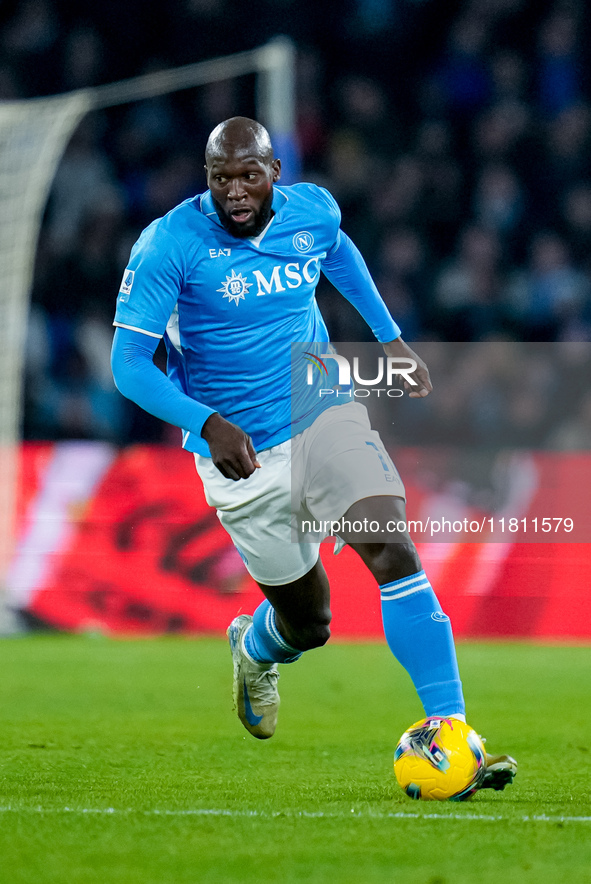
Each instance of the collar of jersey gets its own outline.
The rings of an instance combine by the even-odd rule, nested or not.
[[[200,196],[199,203],[200,211],[204,214],[220,227],[223,226],[220,221],[215,208],[210,190]],[[273,191],[273,199],[272,208],[275,218],[279,213],[288,200],[287,195],[275,185]]]

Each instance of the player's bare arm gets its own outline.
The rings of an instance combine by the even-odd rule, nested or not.
[[[208,444],[214,464],[224,477],[236,481],[240,479],[246,479],[253,474],[260,465],[250,436],[235,424],[226,420],[218,413],[214,413],[205,421],[201,434]]]
[[[416,361],[417,367],[411,376],[416,382],[418,386],[411,386],[405,379],[403,383],[411,398],[425,398],[433,389],[428,369],[426,363],[405,343],[401,337],[396,338],[398,339],[383,344],[383,349],[387,356],[400,358],[401,357],[412,359]]]

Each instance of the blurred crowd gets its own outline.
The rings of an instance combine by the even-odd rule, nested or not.
[[[73,90],[254,47],[281,33],[291,35],[298,49],[297,112],[302,178],[329,187],[343,209],[343,227],[363,252],[383,296],[408,341],[507,342],[591,342],[591,84],[587,59],[588,11],[584,0],[351,0],[313,4],[284,0],[251,0],[247,8],[235,0],[172,0],[167,5],[145,0],[61,3],[56,0],[21,0],[3,5],[0,35],[0,99],[9,100]],[[254,83],[246,77],[86,116],[73,136],[55,178],[39,242],[29,332],[24,433],[29,438],[103,438],[117,442],[178,440],[178,435],[122,399],[113,387],[108,362],[116,293],[131,245],[147,223],[205,187],[201,158],[207,134],[216,123],[234,114],[254,115]],[[371,335],[360,317],[326,282],[319,287],[319,302],[335,341],[365,341]],[[515,444],[578,447],[554,426],[535,438],[524,429]],[[562,420],[591,422],[591,404],[583,388]],[[536,402],[517,384],[506,387],[517,415],[535,409]],[[444,397],[454,415],[464,402],[461,383]],[[577,367],[589,377],[588,346]],[[500,426],[489,419],[490,433]]]

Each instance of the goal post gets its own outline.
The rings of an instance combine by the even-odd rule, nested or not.
[[[283,179],[288,184],[296,180],[299,172],[299,161],[295,133],[295,76],[296,48],[288,37],[279,36],[260,48],[166,70],[157,71],[124,81],[113,83],[87,90],[93,109],[102,109],[208,84],[220,80],[229,79],[253,73],[257,74],[255,99],[257,117],[269,131],[278,156],[283,160]]]
[[[23,102],[0,103],[0,308],[2,315],[0,326],[0,635],[13,632],[16,627],[15,615],[6,604],[5,578],[13,550],[15,509],[18,474],[18,448],[21,432],[23,378],[29,297],[33,275],[36,246],[43,213],[55,171],[71,134],[91,106],[88,95],[82,93]]]
[[[7,574],[14,547],[14,516],[18,475],[18,447],[21,437],[23,381],[27,322],[36,248],[44,210],[57,167],[74,130],[87,113],[250,74],[256,75],[256,117],[268,128],[277,153],[283,159],[283,181],[290,183],[297,179],[299,169],[295,131],[295,47],[288,37],[276,37],[264,46],[236,54],[154,72],[123,81],[46,98],[0,102],[0,305],[3,321],[0,325],[0,635],[14,631],[16,621],[10,607],[10,587],[7,583]]]

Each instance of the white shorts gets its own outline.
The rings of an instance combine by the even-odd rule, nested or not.
[[[290,440],[260,452],[257,456],[262,467],[246,480],[233,481],[223,477],[210,458],[195,455],[196,467],[203,483],[208,504],[216,508],[218,517],[230,535],[250,574],[258,583],[275,586],[290,583],[308,572],[318,560],[320,541],[333,532],[322,529],[322,525],[339,520],[355,502],[368,497],[385,495],[406,498],[403,483],[377,432],[371,429],[365,405],[353,402],[329,408],[318,417],[311,426]]]

